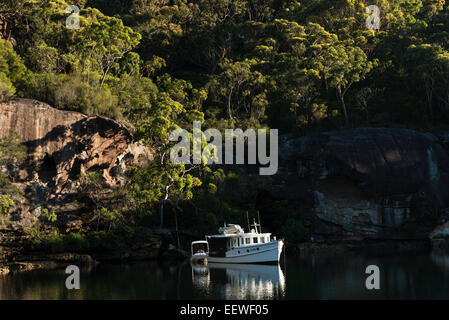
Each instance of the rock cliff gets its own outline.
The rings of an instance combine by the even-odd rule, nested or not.
[[[58,110],[38,101],[23,99],[19,99],[6,103],[0,104],[0,137],[16,132],[27,148],[28,153],[25,162],[18,168],[13,167],[1,168],[13,172],[14,182],[24,196],[17,199],[11,215],[11,228],[15,230],[32,225],[45,207],[58,213],[58,223],[62,223],[72,226],[80,223],[76,214],[80,208],[80,204],[71,200],[71,196],[76,192],[76,185],[79,175],[93,171],[99,172],[103,175],[107,187],[118,186],[123,180],[126,166],[137,164],[152,158],[151,152],[141,145],[134,143],[131,133],[127,128],[115,121],[102,117],[89,117],[76,112]]]
[[[300,137],[294,136],[284,136],[280,141],[280,170],[274,180],[275,187],[272,193],[274,199],[287,200],[300,218],[305,221],[315,239],[409,239],[426,238],[435,225],[440,222],[449,203],[449,160],[444,135],[424,133],[406,129],[371,128],[360,128],[351,130],[335,131]]]

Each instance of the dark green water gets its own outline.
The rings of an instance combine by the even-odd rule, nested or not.
[[[65,285],[66,276],[64,269],[26,272],[0,276],[0,299],[449,299],[449,255],[429,255],[388,256],[378,257],[356,256],[288,258],[285,266],[241,265],[234,266],[218,265],[192,268],[188,262],[175,265],[163,265],[152,262],[117,265],[101,264],[91,269],[81,269],[81,290],[66,290]],[[366,275],[365,270],[367,266],[375,264],[380,268],[380,290],[367,290],[365,286]]]

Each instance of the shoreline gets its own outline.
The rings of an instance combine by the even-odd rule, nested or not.
[[[91,253],[93,254],[68,252],[58,253],[32,252],[15,257],[9,261],[0,261],[0,275],[6,275],[12,273],[23,272],[41,269],[56,269],[61,268],[70,264],[78,264],[84,267],[92,267],[99,264],[106,264],[129,263],[143,261],[157,261],[162,263],[183,261],[188,259],[190,253],[170,245],[168,248],[160,249],[157,253],[153,251],[151,254],[146,254],[138,250],[129,250],[125,252]],[[447,243],[435,245],[432,241],[424,239],[414,240],[397,240],[390,239],[386,240],[360,240],[333,242],[320,242],[286,243],[285,255],[290,256],[304,257],[313,256],[338,256],[343,254],[348,255],[381,255],[404,254],[417,254],[437,252],[445,252],[447,247]],[[281,263],[283,258],[281,255]]]

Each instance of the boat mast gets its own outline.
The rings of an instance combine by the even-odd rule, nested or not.
[[[253,222],[252,226],[254,226],[255,233],[260,233],[260,229],[259,231],[258,226],[261,226],[256,222],[255,218],[253,218]]]
[[[248,232],[249,234],[251,230],[250,227],[249,218],[248,211],[246,211],[247,218]]]
[[[257,211],[258,218],[259,224],[259,233],[262,233],[261,227],[261,223],[260,218],[259,211]]]

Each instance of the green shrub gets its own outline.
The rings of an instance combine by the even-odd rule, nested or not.
[[[44,243],[45,249],[46,249],[52,252],[61,252],[65,250],[64,245],[63,236],[59,234],[56,234],[52,236],[45,240],[45,245]]]
[[[57,216],[55,212],[54,211],[50,213],[48,209],[43,209],[42,217],[48,221],[48,222],[53,223],[57,221]]]
[[[14,202],[9,195],[0,195],[0,215],[6,215],[8,212],[10,208],[10,207],[14,205]]]
[[[109,231],[118,227],[121,223],[123,219],[123,216],[116,210],[112,210],[112,211],[106,208],[102,207],[102,208],[94,210],[94,213],[93,213],[97,220],[97,232],[100,224],[101,224],[105,226],[108,230]]]
[[[0,73],[0,102],[4,102],[12,98],[16,92],[15,88],[10,80],[4,73]]]
[[[26,147],[21,143],[20,138],[17,134],[13,134],[5,137],[0,137],[0,164],[11,163],[16,163],[22,161],[26,156]]]
[[[13,184],[12,183],[9,176],[1,172],[0,173],[0,193],[12,195],[21,195],[24,193],[19,189]]]
[[[76,233],[70,233],[62,236],[62,241],[64,250],[77,251],[83,251],[89,249],[90,245],[88,240],[84,234]]]
[[[118,120],[122,119],[122,115],[117,105],[117,97],[113,95],[111,91],[107,85],[100,87],[99,82],[99,78],[97,74],[88,74],[84,75],[74,74],[45,74],[33,74],[27,81],[24,87],[24,95],[46,102],[55,107],[60,109],[76,111],[89,115],[102,115]]]
[[[98,83],[90,83],[84,79],[79,75],[70,75],[62,77],[64,80],[54,91],[54,104],[56,108],[79,111],[88,115],[102,115],[117,119],[120,118],[120,110],[116,107],[117,103],[117,99],[106,86],[100,88]]]
[[[42,231],[41,228],[42,226],[40,222],[36,222],[33,226],[24,228],[24,231],[27,236],[28,234],[30,244],[32,248],[39,248],[45,240],[45,235]]]

